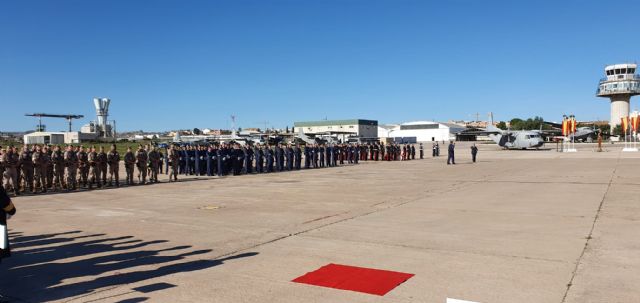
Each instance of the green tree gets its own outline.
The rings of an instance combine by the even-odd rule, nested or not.
[[[504,121],[499,121],[501,122],[497,123],[496,127],[500,129],[505,130],[507,129],[507,125],[506,124]]]
[[[624,136],[622,128],[623,127],[619,124],[618,124],[614,127],[613,131],[613,135],[618,136]]]
[[[552,127],[544,123],[544,118],[536,116],[525,120],[519,118],[515,118],[510,121],[510,128],[513,130],[533,130],[542,129],[544,130]]]

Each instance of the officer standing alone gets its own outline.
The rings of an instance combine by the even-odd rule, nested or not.
[[[455,154],[454,156],[455,150],[455,143],[452,141],[450,141],[450,143],[448,147],[448,152],[447,165],[451,164],[455,165]]]
[[[476,161],[476,157],[478,152],[478,148],[476,147],[475,142],[471,147],[472,162],[475,163]]]

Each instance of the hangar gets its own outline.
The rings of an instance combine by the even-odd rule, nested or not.
[[[405,142],[409,143],[416,142],[441,141],[456,140],[456,134],[463,131],[465,127],[460,125],[448,123],[443,123],[431,121],[413,121],[399,124],[392,124],[380,125],[378,128],[378,134],[380,138],[389,138],[399,142]]]

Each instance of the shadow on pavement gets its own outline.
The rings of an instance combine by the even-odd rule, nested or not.
[[[109,237],[103,234],[84,234],[78,230],[68,232],[37,235],[23,235],[19,232],[11,232],[12,256],[0,263],[0,301],[5,300],[12,302],[36,302],[58,300],[91,294],[97,290],[127,284],[134,283],[178,273],[195,271],[209,268],[223,264],[226,260],[255,256],[255,252],[240,254],[214,260],[198,259],[183,260],[189,257],[210,253],[211,249],[201,250],[194,250],[189,246],[176,246],[154,249],[153,245],[166,244],[167,240],[142,241],[131,236]],[[176,286],[168,283],[161,282],[137,287],[131,290],[141,294],[168,289]],[[126,302],[140,302],[146,300],[146,296],[123,301]]]

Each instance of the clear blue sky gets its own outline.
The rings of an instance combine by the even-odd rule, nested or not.
[[[149,131],[199,127],[229,128],[231,114],[235,114],[240,127],[262,127],[261,121],[269,121],[269,126],[284,127],[295,121],[348,118],[370,118],[385,123],[419,120],[472,119],[478,111],[483,119],[492,110],[497,120],[538,115],[548,120],[560,120],[563,113],[575,113],[579,120],[609,118],[609,102],[594,96],[598,81],[606,64],[640,60],[639,1],[475,1],[332,0],[179,1],[4,0],[0,2],[0,131],[34,129],[35,119],[23,116],[27,112],[73,113],[87,116],[75,126],[95,118],[91,97],[103,96],[112,98],[110,118],[118,120],[118,130],[141,130]],[[65,120],[48,119],[49,130],[65,129]],[[632,108],[637,108],[638,101],[632,101]]]

